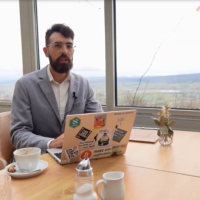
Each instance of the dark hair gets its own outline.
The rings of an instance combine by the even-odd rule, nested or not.
[[[72,29],[70,27],[63,24],[53,24],[55,25],[51,25],[53,26],[47,30],[46,33],[45,39],[46,41],[46,47],[49,43],[49,39],[52,33],[57,32],[61,33],[64,37],[70,37],[73,41],[74,37],[74,33]]]

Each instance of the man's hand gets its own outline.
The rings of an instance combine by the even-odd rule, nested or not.
[[[58,148],[62,147],[64,139],[64,133],[62,134],[58,137],[50,142],[49,147],[50,148]]]

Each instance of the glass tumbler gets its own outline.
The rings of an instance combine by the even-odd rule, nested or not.
[[[12,199],[11,192],[11,177],[9,175],[5,174],[1,173],[3,174],[0,174],[0,200],[10,200]]]

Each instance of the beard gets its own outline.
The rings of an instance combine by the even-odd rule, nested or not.
[[[62,55],[55,60],[54,61],[50,55],[49,56],[49,61],[52,68],[52,69],[58,73],[67,73],[71,70],[73,66],[73,62],[68,56],[63,54],[64,55]],[[60,58],[67,58],[68,62],[69,63],[59,63]]]

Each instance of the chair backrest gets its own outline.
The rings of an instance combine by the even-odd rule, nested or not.
[[[7,162],[7,164],[9,164],[13,156],[13,152],[15,149],[11,143],[10,136],[10,117],[11,113],[9,110],[8,112],[4,112],[0,113],[0,158],[1,158]]]
[[[4,169],[6,167],[7,163],[6,161],[0,158],[0,170]]]

